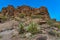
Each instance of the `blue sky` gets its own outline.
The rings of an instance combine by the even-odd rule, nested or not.
[[[39,8],[39,7],[43,6],[47,7],[51,18],[56,18],[57,21],[60,21],[60,0],[0,0],[0,9],[1,11],[2,7],[7,7],[5,6],[11,5],[15,6],[15,7],[23,5],[27,5],[35,8]]]

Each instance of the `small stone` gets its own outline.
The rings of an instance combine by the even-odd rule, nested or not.
[[[58,30],[58,28],[53,28],[56,30]]]
[[[20,38],[26,38],[26,37],[23,33],[22,35],[21,33]]]
[[[41,30],[44,30],[46,28],[41,28]]]
[[[58,31],[55,30],[50,30],[48,33],[51,35],[56,36],[56,32]]]
[[[47,32],[50,30],[48,29],[43,29]]]
[[[42,37],[39,37],[35,40],[47,40],[47,37],[43,36],[45,37],[40,36]]]
[[[47,36],[41,35],[37,35],[34,40],[47,40]]]
[[[48,33],[46,31],[42,30],[42,33],[44,34]]]
[[[29,33],[26,33],[25,35],[27,38],[31,36],[33,34]]]
[[[13,31],[13,35],[18,35],[19,33],[15,28]]]
[[[40,23],[40,25],[48,23],[46,21],[42,20],[43,21],[40,21],[39,25]]]
[[[51,29],[57,30],[59,29],[55,27],[51,27]]]

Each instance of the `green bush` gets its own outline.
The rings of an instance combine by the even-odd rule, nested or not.
[[[38,25],[32,22],[30,25],[29,23],[29,27],[28,25],[27,31],[33,34],[40,32],[39,31],[38,27],[37,29]]]
[[[19,15],[20,18],[24,18],[25,16],[26,15],[22,13],[20,14]]]
[[[58,25],[59,30],[60,29],[60,25]]]
[[[18,17],[13,18],[17,21],[20,21],[20,18]]]
[[[7,16],[0,16],[0,18],[2,21],[3,22],[7,20]]]
[[[60,37],[60,32],[57,32],[57,37]]]
[[[53,21],[51,20],[49,20],[48,19],[47,24],[52,25],[53,25]]]
[[[19,26],[19,33],[24,33],[25,29],[24,31],[24,27],[23,23],[20,23]]]
[[[1,34],[0,37],[1,38],[2,38]]]

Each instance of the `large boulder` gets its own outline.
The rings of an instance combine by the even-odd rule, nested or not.
[[[38,19],[33,19],[32,21],[41,25],[42,24],[48,23],[44,20],[42,19],[40,19],[36,18]]]
[[[17,32],[14,28],[13,30],[9,30],[1,32],[0,33],[0,40],[12,40],[12,38],[18,35],[18,30]]]
[[[32,40],[47,40],[47,36],[43,35],[36,35],[36,37]]]
[[[12,29],[16,27],[18,27],[18,22],[14,20],[10,20],[12,21],[8,21],[4,23],[0,24],[0,31],[2,31]]]

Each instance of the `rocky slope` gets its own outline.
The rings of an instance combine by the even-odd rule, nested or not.
[[[0,40],[60,40],[60,36],[59,32],[60,34],[60,29],[59,28],[47,23],[48,22],[44,20],[43,22],[43,20],[41,21],[42,20],[38,18],[32,19],[28,18],[30,19],[24,18],[22,19],[20,19],[20,21],[11,20],[4,23],[1,23],[0,26]],[[20,33],[19,29],[20,30],[18,25],[21,23],[24,23],[21,25],[24,25],[24,29],[27,27],[28,27],[28,24],[29,26],[31,22],[37,23],[38,24],[37,28],[39,29],[39,33],[35,34],[34,35],[29,32],[25,32],[25,30],[24,33],[20,34],[18,33]],[[43,24],[40,24],[41,23]],[[21,29],[21,31],[22,31],[22,30]]]
[[[60,24],[58,21],[57,23],[55,19],[50,19],[49,14],[47,8],[43,6],[39,8],[33,8],[25,5],[23,6],[19,6],[16,8],[15,9],[12,5],[8,5],[8,7],[6,7],[2,8],[2,12],[1,10],[0,14],[1,12],[0,17],[0,40],[60,40]]]

